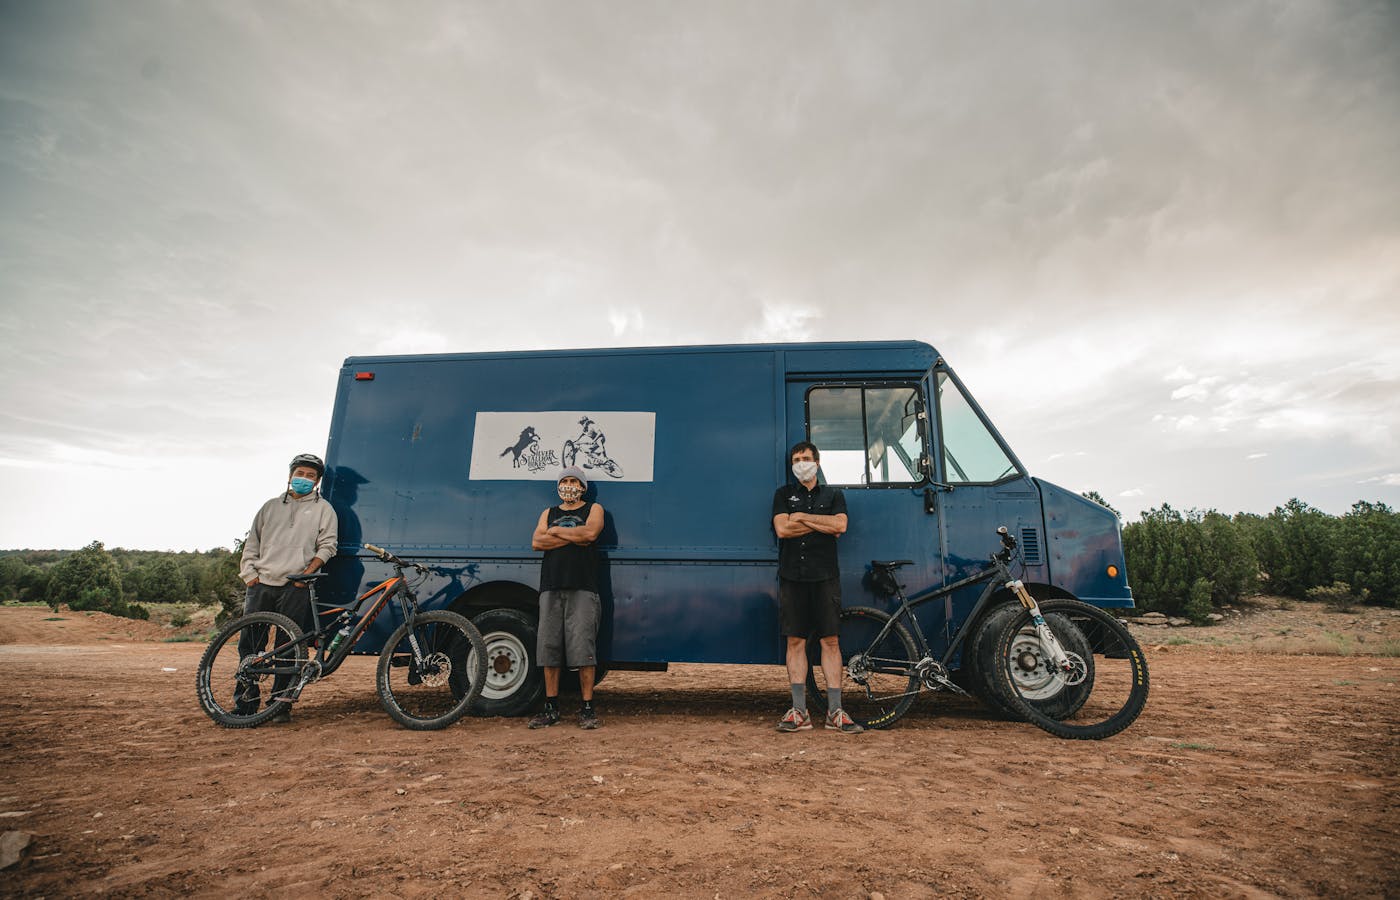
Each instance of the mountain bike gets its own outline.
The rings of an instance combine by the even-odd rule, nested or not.
[[[288,616],[273,612],[253,612],[230,622],[212,639],[199,664],[196,681],[199,704],[215,723],[232,728],[255,727],[290,709],[307,685],[334,674],[380,613],[393,601],[402,614],[403,623],[394,631],[379,654],[376,678],[377,693],[386,712],[401,725],[414,730],[441,729],[458,720],[478,698],[485,682],[486,648],[478,629],[464,616],[447,610],[421,611],[414,588],[434,570],[405,560],[373,544],[364,544],[363,548],[394,567],[394,575],[366,591],[349,608],[319,602],[315,584],[328,573],[292,576],[296,581],[309,583],[317,628],[307,634]]]
[[[946,586],[906,597],[896,572],[912,560],[871,561],[871,577],[877,591],[899,601],[893,614],[869,607],[843,608],[840,619],[840,648],[844,662],[841,688],[842,706],[854,720],[868,728],[887,728],[907,712],[921,689],[969,694],[950,677],[949,663],[966,642],[962,664],[973,666],[973,684],[981,684],[980,698],[1063,739],[1102,739],[1123,731],[1139,716],[1146,703],[1149,685],[1146,661],[1140,646],[1120,621],[1106,611],[1074,599],[1036,599],[1009,569],[1018,544],[1003,526],[997,530],[1002,546],[983,570]],[[944,598],[944,628],[949,634],[946,650],[935,658],[914,611],[916,607]],[[961,588],[985,582],[986,586],[963,622],[951,630],[951,595]],[[808,641],[813,664],[808,673],[808,692],[816,705],[825,707],[825,685],[815,641]],[[973,642],[966,639],[974,624],[978,628]],[[1018,603],[1005,602],[1008,592]]]

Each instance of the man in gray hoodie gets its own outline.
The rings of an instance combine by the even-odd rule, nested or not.
[[[307,633],[315,628],[315,620],[306,583],[295,580],[297,575],[314,573],[337,552],[338,524],[336,513],[316,490],[325,471],[324,461],[312,454],[300,454],[291,461],[287,487],[282,494],[267,501],[256,514],[242,549],[240,574],[247,587],[244,612],[271,611],[287,615]],[[256,711],[260,698],[255,684],[239,701],[239,711],[245,715]],[[240,638],[239,656],[246,656],[256,651],[256,635],[248,628]],[[274,681],[273,693],[285,688],[288,676],[280,676]],[[282,713],[271,721],[290,722],[290,713]]]

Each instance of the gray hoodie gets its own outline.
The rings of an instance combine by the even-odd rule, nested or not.
[[[267,501],[255,516],[242,550],[240,574],[245,584],[256,577],[263,585],[280,586],[291,580],[289,576],[303,572],[314,556],[324,563],[335,555],[338,541],[338,521],[334,509],[314,490],[300,499],[289,492]]]

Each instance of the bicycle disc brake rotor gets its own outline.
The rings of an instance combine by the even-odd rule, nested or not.
[[[452,671],[452,661],[446,653],[439,651],[426,655],[418,669],[421,683],[430,687],[440,687],[447,684]]]
[[[1086,662],[1079,654],[1066,650],[1065,652],[1071,666],[1070,670],[1060,675],[1065,684],[1072,686],[1081,684],[1087,676],[1088,668]]]

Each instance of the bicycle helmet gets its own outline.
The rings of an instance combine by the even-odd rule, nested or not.
[[[292,459],[289,465],[289,471],[295,469],[300,466],[314,468],[317,472],[318,477],[323,476],[325,471],[325,465],[321,458],[313,454],[305,453],[296,456]]]

